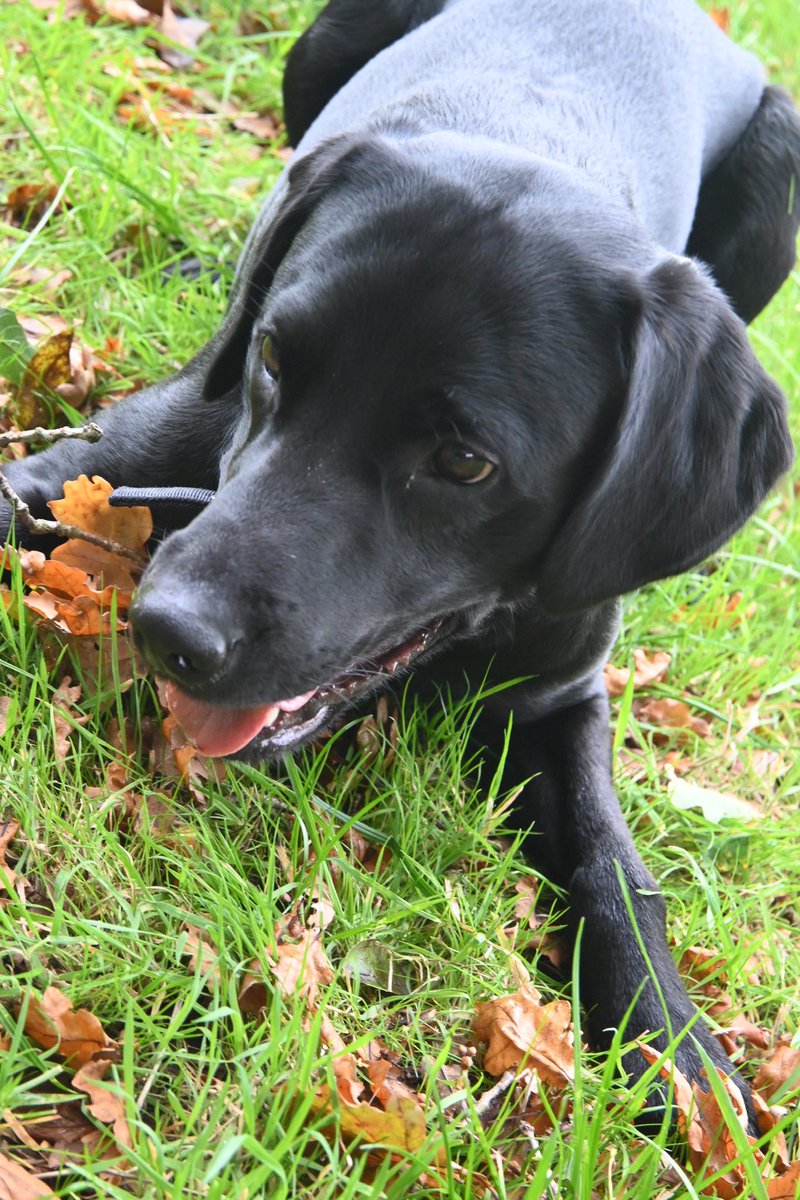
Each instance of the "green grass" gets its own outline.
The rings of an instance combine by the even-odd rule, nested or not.
[[[110,715],[127,712],[141,731],[155,710],[147,683],[121,698],[110,684],[81,703],[89,722],[76,729],[67,761],[53,762],[53,681],[32,631],[0,610],[2,692],[14,698],[0,746],[1,815],[21,821],[15,868],[29,884],[0,903],[0,1026],[13,1040],[0,1065],[0,1150],[41,1166],[41,1157],[19,1148],[6,1114],[25,1122],[75,1095],[56,1055],[32,1046],[15,1013],[24,989],[56,985],[99,1017],[123,1050],[112,1076],[125,1100],[135,1142],[128,1166],[109,1172],[100,1160],[75,1155],[46,1179],[61,1196],[250,1197],[479,1196],[485,1178],[502,1198],[537,1200],[553,1178],[553,1194],[582,1198],[698,1195],[680,1159],[665,1178],[664,1137],[645,1141],[631,1126],[636,1102],[619,1088],[612,1062],[581,1052],[574,1118],[536,1140],[525,1138],[508,1101],[481,1121],[477,1105],[491,1083],[475,1067],[448,1091],[439,1080],[440,1067],[458,1065],[476,1003],[514,990],[527,971],[549,997],[552,991],[514,918],[515,883],[530,872],[501,830],[502,797],[479,791],[465,748],[472,710],[418,712],[405,705],[395,760],[369,762],[337,741],[278,776],[245,769],[205,788],[202,804],[187,793],[160,796],[144,752],[133,754],[130,787],[148,798],[137,822],[127,827],[114,818],[119,797],[93,798],[85,789],[102,785]],[[667,649],[674,659],[660,696],[691,695],[694,712],[711,720],[711,737],[663,744],[626,712],[617,782],[622,804],[644,858],[666,892],[675,953],[697,944],[723,953],[733,1003],[780,1037],[800,1029],[798,743],[800,520],[792,481],[785,481],[752,522],[714,559],[715,569],[647,588],[628,602],[614,662],[624,666],[636,646]],[[0,176],[6,188],[45,181],[64,188],[69,207],[51,214],[36,231],[0,227],[0,303],[28,315],[61,312],[95,348],[120,337],[122,380],[154,381],[185,361],[215,325],[246,229],[283,161],[218,115],[178,121],[158,138],[125,125],[114,115],[136,57],[151,55],[143,31],[75,20],[58,24],[21,2],[0,7]],[[430,1142],[416,1152],[375,1162],[343,1145],[308,1109],[313,1088],[331,1075],[316,1021],[274,991],[260,1019],[241,1014],[236,996],[249,963],[269,948],[276,921],[319,887],[335,910],[324,944],[336,972],[319,1005],[347,1041],[363,1046],[380,1037],[429,1096]],[[281,63],[294,35],[320,6],[313,0],[271,6],[281,19],[273,33],[241,37],[226,5],[202,5],[215,24],[186,83],[247,112],[278,108]],[[784,0],[753,0],[732,7],[733,35],[764,57],[777,79],[800,93],[800,15]],[[800,281],[795,275],[751,331],[758,354],[794,401],[793,430],[800,434]],[[689,779],[755,800],[766,814],[756,825],[709,823],[697,810],[679,811],[666,798],[664,759],[671,749],[683,757]],[[411,992],[380,990],[347,973],[346,956],[365,952],[410,983]],[[348,823],[355,817],[392,851],[385,871],[368,870],[347,847]],[[185,956],[185,923],[204,929],[219,953],[219,974],[206,980]],[[7,269],[13,256],[17,267],[72,270],[54,302],[40,283],[21,281]],[[205,266],[191,283],[163,270],[189,253]],[[439,1136],[446,1150],[439,1184],[426,1175]],[[786,1132],[797,1156],[797,1126],[790,1112]],[[622,768],[636,752],[636,778]]]

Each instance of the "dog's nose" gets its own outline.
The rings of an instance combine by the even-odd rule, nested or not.
[[[134,643],[156,673],[180,682],[202,682],[219,673],[226,663],[230,646],[223,630],[207,616],[193,608],[187,599],[176,600],[172,597],[162,598],[155,594],[140,592],[135,599],[129,613]]]

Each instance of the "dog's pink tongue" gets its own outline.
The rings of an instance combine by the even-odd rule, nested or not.
[[[193,698],[185,693],[174,682],[168,682],[165,691],[166,705],[181,727],[202,754],[212,757],[218,757],[234,753],[249,743],[263,727],[272,723],[280,711],[276,704],[246,709],[227,709]]]

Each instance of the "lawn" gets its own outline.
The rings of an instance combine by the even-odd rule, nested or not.
[[[467,750],[475,707],[417,709],[410,697],[276,772],[237,768],[216,779],[203,762],[166,738],[152,680],[128,682],[124,644],[106,646],[101,668],[67,636],[58,641],[23,603],[20,568],[14,565],[0,618],[0,1198],[58,1196],[168,1198],[494,1196],[516,1200],[697,1197],[710,1184],[720,1195],[781,1196],[761,1181],[761,1156],[733,1128],[742,1166],[719,1170],[688,1158],[681,1137],[642,1135],[633,1123],[642,1096],[625,1091],[610,1062],[581,1045],[578,999],[570,982],[555,982],[561,901],[526,865],[502,824],[507,800]],[[2,422],[69,424],[85,419],[88,369],[95,403],[157,379],[184,363],[215,327],[249,222],[285,162],[278,122],[282,63],[293,39],[322,5],[318,0],[273,0],[254,15],[213,0],[195,6],[211,23],[191,63],[175,70],[159,59],[156,27],[64,13],[79,5],[20,0],[0,5],[0,203],[0,299],[39,340],[68,324],[88,356],[69,396],[54,407],[7,387]],[[703,569],[629,597],[613,666],[629,668],[636,649],[670,656],[658,679],[614,698],[615,780],[639,849],[668,897],[670,941],[698,999],[729,1034],[745,1075],[800,1048],[800,801],[799,472],[794,472],[741,533]],[[472,1028],[477,1007],[499,996],[529,995],[535,984],[551,1016],[576,1021],[559,1085],[495,1075]],[[774,78],[800,95],[800,11],[787,0],[733,0],[731,35],[762,56]],[[800,277],[795,275],[750,331],[758,356],[792,399],[794,435],[800,435]],[[796,1081],[771,1088],[792,1159],[800,1158]],[[359,1090],[362,1106],[329,1103],[326,1091]],[[52,1004],[72,1004],[55,1037]],[[778,1138],[761,1143],[771,1163]]]

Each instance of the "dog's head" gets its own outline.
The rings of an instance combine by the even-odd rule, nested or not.
[[[554,611],[580,609],[701,561],[744,521],[791,459],[783,398],[752,355],[743,327],[705,274],[687,260],[668,258],[649,268],[632,267],[647,254],[625,213],[590,214],[565,172],[534,174],[511,158],[499,173],[477,157],[464,164],[447,138],[429,158],[370,139],[330,143],[296,164],[284,202],[261,245],[253,245],[226,324],[207,354],[206,396],[197,402],[231,406],[231,441],[222,452],[219,491],[205,512],[161,546],[143,580],[131,617],[146,657],[169,679],[173,712],[208,753],[275,753],[308,739],[330,720],[334,710],[532,591]]]

